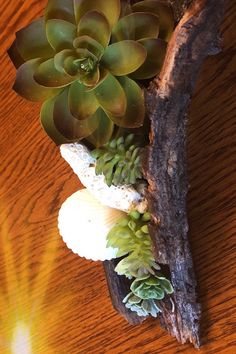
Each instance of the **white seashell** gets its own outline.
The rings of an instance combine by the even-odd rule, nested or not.
[[[110,207],[128,212],[136,208],[141,214],[147,210],[147,200],[130,185],[116,186],[113,185],[109,187],[106,183],[104,175],[96,175],[95,170],[95,159],[90,154],[89,150],[84,145],[77,143],[65,144],[61,145],[60,149],[62,157],[67,161],[82,183],[93,195],[102,204]]]
[[[117,249],[110,247],[106,248],[106,237],[108,233],[120,217],[126,215],[124,212],[101,205],[86,189],[82,189],[71,195],[62,205],[59,212],[58,223],[59,232],[67,246],[69,248],[75,253],[82,257],[96,261],[97,260],[109,260],[116,257]]]

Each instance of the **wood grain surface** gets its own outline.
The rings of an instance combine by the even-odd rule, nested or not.
[[[108,296],[102,264],[90,262],[78,257],[66,248],[57,232],[57,213],[63,201],[80,187],[78,179],[60,156],[59,150],[45,135],[39,124],[39,105],[28,102],[17,96],[11,89],[16,71],[5,53],[14,38],[14,32],[42,14],[47,0],[0,0],[1,11],[0,32],[1,75],[0,100],[1,119],[0,140],[0,284],[0,353],[9,354],[15,328],[22,322],[30,328],[32,352],[39,354],[114,354],[195,353],[190,345],[181,346],[160,327],[157,320],[151,319],[138,326],[131,326],[113,310]],[[188,161],[190,188],[188,199],[188,207],[190,230],[189,235],[198,283],[199,297],[203,309],[202,328],[203,345],[199,353],[236,353],[235,276],[236,192],[236,122],[235,118],[236,64],[236,3],[232,0],[227,3],[224,22],[222,26],[223,42],[223,52],[214,57],[209,57],[204,63],[190,109],[188,131]]]

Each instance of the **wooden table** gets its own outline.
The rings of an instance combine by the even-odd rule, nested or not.
[[[47,0],[1,0],[0,44],[1,62],[1,78],[0,101],[1,115],[0,152],[1,156],[0,215],[0,353],[11,353],[9,346],[13,339],[13,334],[18,325],[30,328],[30,337],[33,353],[46,354],[108,354],[195,353],[190,345],[181,346],[160,327],[157,320],[150,319],[140,326],[133,327],[115,313],[110,302],[101,263],[87,261],[78,257],[66,248],[57,231],[57,213],[63,201],[80,187],[78,179],[60,156],[59,149],[47,138],[39,124],[39,105],[24,101],[11,90],[15,74],[14,67],[5,53],[14,38],[14,32],[42,14]],[[222,31],[224,37],[222,53],[206,60],[201,72],[195,94],[191,105],[188,130],[188,159],[190,188],[188,202],[190,230],[189,234],[198,282],[199,298],[203,308],[202,325],[202,347],[199,353],[236,353],[235,279],[236,187],[236,124],[235,117],[236,63],[235,59],[236,43],[236,2],[231,0],[227,5]]]

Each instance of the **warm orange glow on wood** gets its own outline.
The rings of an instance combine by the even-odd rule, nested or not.
[[[18,323],[15,329],[13,337],[11,346],[12,354],[32,354],[31,346],[30,333],[29,329],[28,329],[24,323]]]

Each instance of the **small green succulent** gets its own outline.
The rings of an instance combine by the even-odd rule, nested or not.
[[[120,138],[111,140],[107,144],[100,148],[92,151],[92,156],[96,158],[96,175],[104,174],[106,182],[108,186],[115,185],[115,186],[125,184],[135,184],[138,179],[142,178],[141,165],[141,157],[142,149],[137,142],[134,141],[134,134],[130,134],[125,137],[121,136]]]
[[[164,298],[165,294],[169,294],[173,293],[173,288],[169,280],[164,277],[165,276],[159,275],[153,275],[149,274],[142,277],[136,278],[131,285],[130,289],[131,289],[132,293],[137,296],[144,300],[145,299],[150,299],[161,300]]]
[[[160,268],[155,261],[152,249],[152,244],[147,225],[150,220],[150,213],[141,214],[137,211],[132,211],[125,217],[120,219],[117,223],[110,231],[107,237],[107,247],[118,248],[117,257],[121,257],[126,256],[116,265],[115,271],[120,275],[124,275],[129,278],[136,277],[141,277],[150,273],[155,274],[154,270],[159,270]]]
[[[165,53],[166,43],[173,29],[173,17],[169,7],[158,0],[150,1],[144,1],[122,8],[120,0],[49,0],[45,12],[44,17],[34,21],[16,34],[16,39],[9,51],[9,55],[18,69],[14,88],[17,93],[30,100],[44,102],[41,111],[41,123],[48,135],[58,144],[86,138],[97,147],[106,143],[112,137],[114,125],[126,128],[133,128],[141,126],[145,115],[144,100],[142,90],[133,79],[147,79],[156,75],[160,70]]]
[[[157,300],[162,300],[165,296],[165,294],[173,294],[173,287],[168,279],[161,275],[154,275],[148,274],[148,275],[141,277],[135,279],[132,283],[130,288],[131,292],[125,297],[123,301],[130,310],[136,312],[140,316],[148,316],[149,314],[154,317],[157,317],[157,314],[161,311],[158,305]]]

